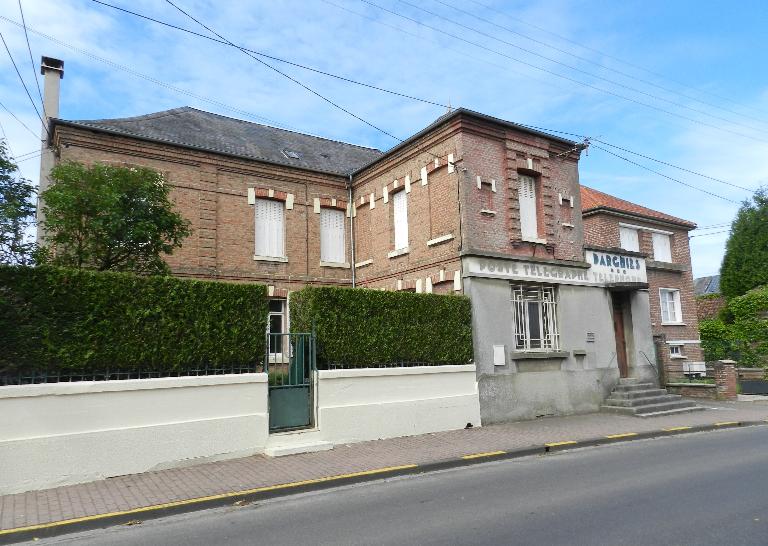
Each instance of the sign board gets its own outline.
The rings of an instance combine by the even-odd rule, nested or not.
[[[597,251],[586,250],[586,263],[589,267],[585,268],[498,258],[491,258],[471,256],[462,259],[464,275],[470,277],[482,277],[535,282],[595,286],[603,286],[619,283],[647,283],[645,258]]]

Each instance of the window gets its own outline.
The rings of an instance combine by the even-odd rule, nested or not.
[[[329,263],[343,263],[346,261],[345,244],[345,216],[343,210],[328,208],[322,208],[320,214],[321,234],[320,238],[321,254],[321,261]]]
[[[285,209],[284,202],[265,199],[255,199],[255,255],[261,257],[285,258],[285,220],[284,215]]]
[[[408,228],[407,205],[407,193],[404,191],[399,191],[393,195],[394,221],[394,238],[395,250],[400,250],[408,247]]]
[[[620,248],[630,251],[639,252],[639,245],[638,230],[631,228],[623,227],[619,227],[620,235]]]
[[[662,262],[672,262],[671,253],[670,236],[667,234],[653,232],[652,235],[654,260]]]
[[[684,356],[682,352],[682,346],[680,345],[670,345],[669,349],[669,353],[671,358],[676,359],[684,358]]]
[[[676,289],[671,289],[661,288],[660,293],[662,320],[662,324],[674,324],[682,322],[680,299],[680,291]]]
[[[555,288],[551,286],[539,285],[524,285],[512,285],[513,322],[515,343],[515,350],[523,351],[532,350],[557,350],[559,346],[559,336],[557,326]]]
[[[519,190],[518,194],[519,198],[520,218],[521,232],[523,240],[534,241],[538,239],[537,213],[536,198],[536,186],[534,177],[524,175],[518,175],[519,183]]]
[[[286,306],[286,300],[282,299],[269,299],[268,316],[269,348],[270,355],[278,356],[282,356],[285,336],[274,334],[282,334],[286,333],[286,318],[285,314]]]

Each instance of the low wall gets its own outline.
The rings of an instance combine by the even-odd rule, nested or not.
[[[420,434],[464,428],[468,423],[480,427],[480,411],[475,366],[471,365],[433,366],[402,368],[328,370],[318,371],[318,426],[323,440],[334,443],[355,442]]]
[[[666,385],[667,391],[671,394],[676,394],[687,397],[716,400],[717,398],[717,389],[715,384],[691,383],[669,383]]]
[[[263,451],[268,436],[267,375],[262,373],[95,382],[63,383],[0,387],[0,495],[83,482],[109,477],[224,458],[243,456]]]

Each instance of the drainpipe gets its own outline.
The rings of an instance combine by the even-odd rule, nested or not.
[[[40,71],[44,78],[43,111],[43,117],[41,133],[41,148],[40,171],[37,208],[36,214],[37,226],[37,240],[39,244],[45,237],[45,217],[42,211],[44,203],[39,196],[50,186],[50,172],[55,162],[52,138],[49,145],[49,121],[53,118],[59,118],[59,104],[60,82],[64,75],[64,62],[58,59],[42,56]]]
[[[350,247],[351,261],[350,265],[351,269],[351,274],[352,288],[356,288],[355,261],[355,241],[354,236],[353,215],[354,208],[352,188],[352,182],[353,178],[351,173],[349,174],[348,193],[349,219],[350,229]]]

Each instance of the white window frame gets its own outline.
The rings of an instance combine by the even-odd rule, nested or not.
[[[532,176],[522,174],[518,174],[518,195],[521,237],[525,241],[539,242],[538,229],[538,215],[536,193],[536,179]]]
[[[624,226],[619,226],[620,240],[620,248],[630,251],[639,252],[639,230]]]
[[[346,223],[345,214],[343,210],[335,208],[322,207],[320,210],[320,240],[321,264],[341,266],[346,264]]]
[[[288,300],[283,298],[270,298],[268,301],[268,319],[267,328],[269,333],[271,333],[272,317],[280,317],[282,324],[282,334],[289,333],[289,329]],[[269,353],[269,359],[270,363],[280,363],[287,362],[288,354],[286,354],[285,349],[289,344],[286,336],[281,336],[280,341],[280,346],[279,351],[272,351],[270,346]],[[271,302],[281,302],[281,311],[271,311]],[[268,340],[268,344],[271,344],[271,336]]]
[[[672,288],[659,288],[659,296],[661,315],[662,325],[678,325],[683,324],[680,296],[680,289]],[[675,320],[669,320],[671,317],[669,313],[669,300],[665,298],[665,294],[673,294],[671,303],[674,307],[675,316]]]
[[[683,352],[683,345],[673,344],[669,344],[669,353],[670,359],[684,359],[686,358]]]
[[[671,263],[672,261],[672,240],[671,235],[654,232],[652,233],[653,255],[653,259],[660,262]],[[665,243],[661,243],[662,239]]]
[[[287,261],[285,247],[286,227],[285,202],[277,200],[257,198],[254,203],[254,259],[270,261]],[[260,208],[264,215],[260,217]],[[279,209],[279,216],[275,215]]]
[[[393,208],[394,251],[409,249],[409,244],[408,208],[407,192],[403,190],[397,192],[392,196]]]
[[[558,328],[557,311],[557,294],[555,286],[539,284],[522,284],[512,283],[511,288],[511,295],[513,315],[513,324],[514,350],[524,352],[547,352],[559,350],[560,337]],[[532,331],[535,327],[538,331]],[[530,315],[535,312],[535,316]]]

